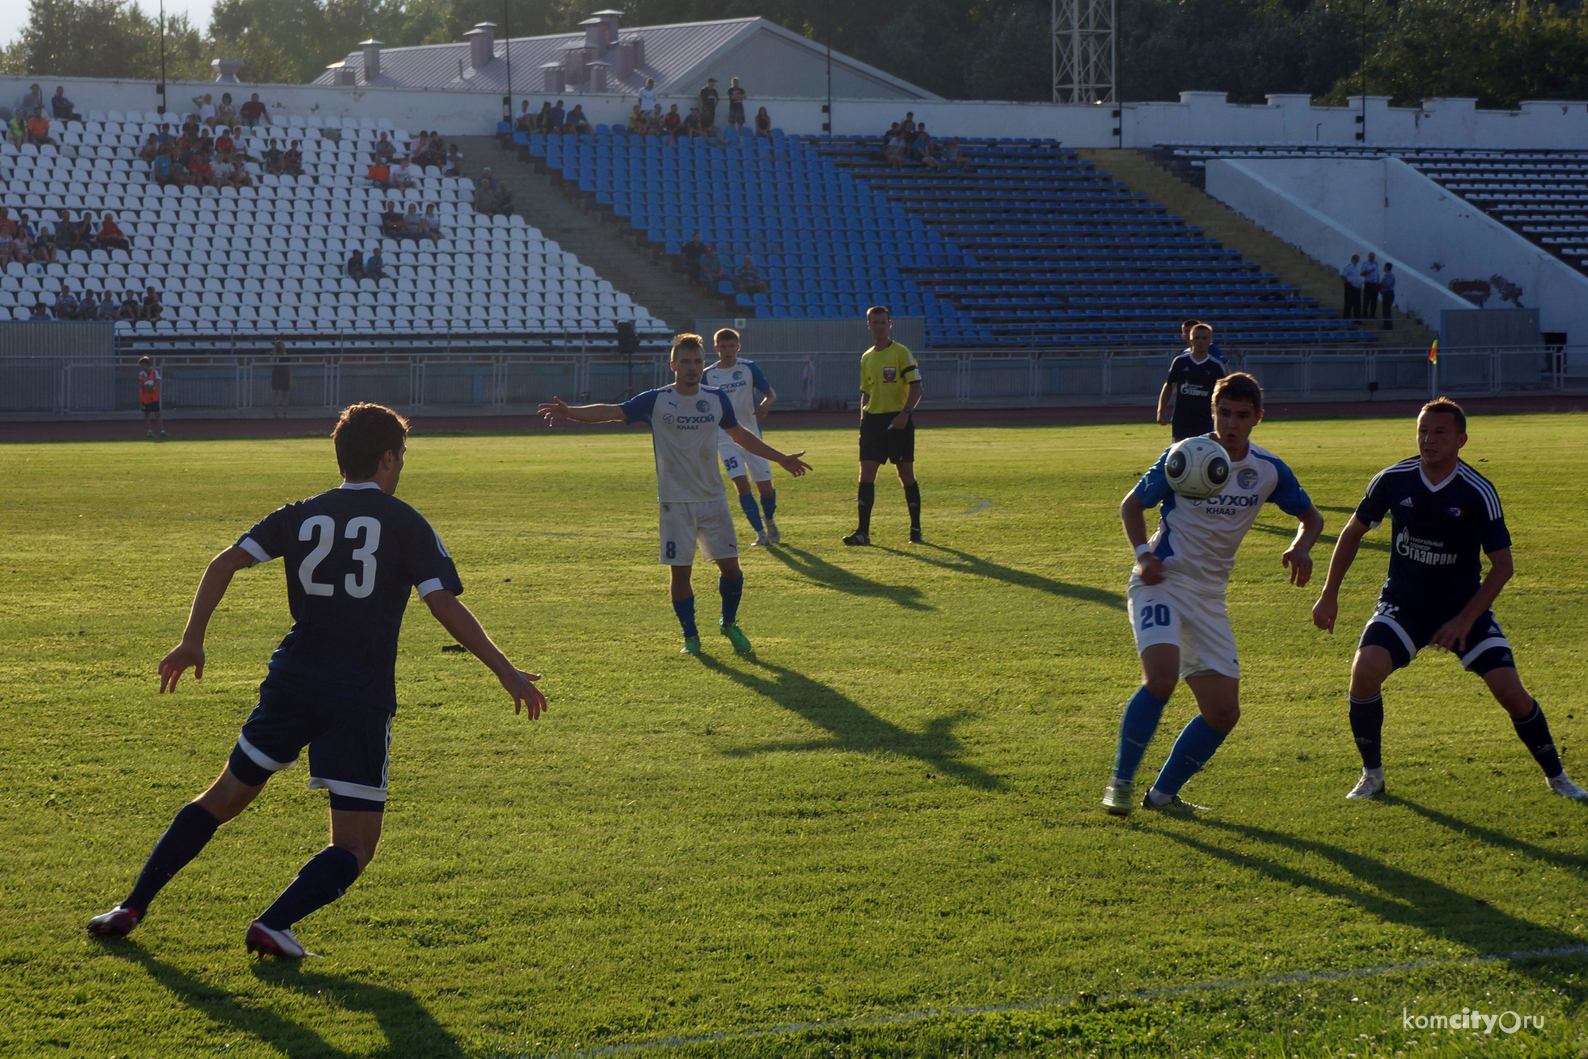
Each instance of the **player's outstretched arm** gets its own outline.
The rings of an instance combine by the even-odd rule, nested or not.
[[[496,675],[505,690],[513,697],[516,715],[527,708],[530,720],[535,720],[548,708],[545,697],[534,684],[542,675],[519,671],[497,647],[472,613],[452,592],[438,588],[423,597],[432,614],[445,629]]]
[[[1514,574],[1514,565],[1509,546],[1488,554],[1490,569],[1473,598],[1457,615],[1438,629],[1430,639],[1430,643],[1447,650],[1459,653],[1467,650],[1467,638],[1472,626],[1480,616],[1490,609],[1505,585]]]
[[[763,393],[763,397],[757,404],[755,408],[755,413],[758,418],[765,418],[770,415],[771,407],[777,398],[775,390],[769,387]]]
[[[1313,567],[1310,551],[1324,529],[1324,518],[1315,506],[1311,506],[1300,518],[1297,533],[1290,546],[1282,555],[1282,565],[1290,571],[1290,582],[1298,587],[1304,586],[1310,581]]]
[[[186,668],[193,667],[195,679],[201,679],[205,662],[204,643],[208,622],[224,596],[235,572],[255,565],[256,560],[246,551],[234,545],[215,556],[208,566],[200,582],[181,641],[159,662],[160,692],[173,691]]]
[[[1338,591],[1358,552],[1361,540],[1370,528],[1353,514],[1343,529],[1332,553],[1325,584],[1318,600],[1314,606],[1312,615],[1315,626],[1332,633],[1338,613]]]
[[[812,468],[800,458],[804,455],[804,450],[791,454],[785,454],[769,445],[745,428],[737,425],[725,428],[725,432],[742,448],[746,451],[778,464],[794,476],[801,476]]]
[[[594,404],[575,406],[569,406],[560,398],[554,398],[553,402],[539,404],[537,413],[550,425],[560,420],[588,423],[621,422],[626,418],[621,406],[616,404]]]
[[[1145,507],[1133,488],[1121,501],[1120,514],[1125,534],[1133,550],[1138,551],[1137,568],[1145,585],[1155,585],[1163,582],[1164,574],[1161,560],[1151,552],[1142,550],[1148,542],[1148,536],[1145,519]]]

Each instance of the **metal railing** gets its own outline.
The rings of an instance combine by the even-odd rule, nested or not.
[[[428,350],[367,352],[294,350],[289,364],[292,405],[336,409],[356,401],[373,401],[412,411],[453,414],[526,413],[555,396],[572,401],[610,401],[672,381],[666,352],[650,349],[627,358],[610,352],[522,351],[505,342],[499,348],[448,352]],[[1588,393],[1588,360],[1582,349],[1538,348],[1442,351],[1436,366],[1423,350],[1253,350],[1231,354],[1229,368],[1254,373],[1274,400],[1363,400],[1447,393],[1453,395]],[[1086,352],[928,352],[919,358],[927,408],[1137,404],[1153,402],[1164,382],[1169,356],[1164,350],[1100,349]],[[0,413],[66,416],[137,412],[136,357],[0,356]],[[167,410],[217,416],[249,415],[272,404],[274,359],[265,349],[236,353],[165,354],[155,358],[163,377],[162,404]],[[753,356],[777,391],[782,408],[853,407],[858,398],[858,354],[776,354]]]

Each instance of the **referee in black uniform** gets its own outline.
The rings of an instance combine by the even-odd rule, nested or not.
[[[1173,360],[1158,401],[1156,421],[1161,425],[1171,425],[1172,439],[1176,441],[1211,433],[1214,427],[1211,403],[1214,384],[1226,375],[1225,366],[1209,354],[1213,330],[1205,324],[1197,324],[1191,329],[1190,346]],[[1172,420],[1170,409],[1171,399],[1173,403]]]

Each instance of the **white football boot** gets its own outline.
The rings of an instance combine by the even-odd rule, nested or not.
[[[1364,769],[1356,785],[1347,794],[1345,798],[1355,800],[1371,799],[1382,793],[1385,788],[1382,768],[1373,770]]]
[[[1581,801],[1588,801],[1588,791],[1571,781],[1564,772],[1547,780],[1548,787],[1556,794],[1571,799]]]

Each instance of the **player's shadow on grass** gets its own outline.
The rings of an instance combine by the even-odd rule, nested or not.
[[[1164,829],[1157,834],[1223,861],[1240,870],[1257,871],[1275,881],[1351,902],[1364,912],[1390,924],[1408,927],[1470,949],[1474,955],[1508,955],[1515,952],[1561,949],[1582,951],[1583,937],[1553,928],[1541,926],[1498,910],[1486,901],[1351,850],[1262,828],[1207,819],[1197,821],[1198,826],[1225,833],[1238,841],[1240,849],[1225,848],[1181,831]],[[1542,960],[1513,962],[1514,970],[1569,995],[1577,1005],[1588,999],[1588,982]],[[1337,866],[1359,882],[1361,886],[1325,879],[1256,853],[1258,844],[1282,848],[1300,856],[1315,857]]]
[[[372,1016],[386,1039],[386,1048],[378,1053],[395,1057],[424,1056],[428,1059],[461,1059],[466,1054],[456,1039],[407,992],[340,976],[317,973],[291,961],[260,962],[253,967],[256,978],[276,988],[295,993],[317,1006],[330,997],[340,1012]],[[249,999],[246,1007],[224,988],[205,982],[153,957],[134,941],[102,943],[105,952],[137,965],[179,1001],[224,1029],[245,1034],[293,1059],[346,1056],[351,1054],[329,1043],[317,1031],[286,1018]]]
[[[761,753],[835,749],[859,753],[892,753],[915,759],[941,773],[973,787],[999,791],[1006,786],[999,778],[958,758],[963,748],[951,730],[959,718],[951,714],[930,720],[923,733],[912,732],[875,715],[835,689],[792,670],[752,658],[743,659],[766,674],[733,667],[703,654],[697,657],[706,668],[774,702],[829,733],[831,738],[797,742],[771,743],[728,751],[729,756],[748,756]]]
[[[808,551],[784,545],[764,549],[766,553],[776,558],[793,572],[825,586],[847,594],[888,600],[906,609],[921,611],[929,611],[937,609],[923,601],[920,587],[906,585],[894,586],[871,580],[820,558]]]
[[[1026,588],[1118,610],[1125,610],[1125,599],[1121,593],[1084,585],[1058,581],[1030,572],[998,564],[962,551],[928,543],[907,551],[874,545],[879,550],[954,572],[998,580],[1010,585]],[[932,554],[923,548],[944,554]]]
[[[1585,866],[1581,857],[1544,848],[1527,842],[1510,835],[1464,821],[1402,797],[1394,796],[1387,791],[1379,797],[1387,803],[1401,805],[1430,821],[1459,835],[1475,837],[1492,846],[1522,853],[1537,860],[1581,874]]]

